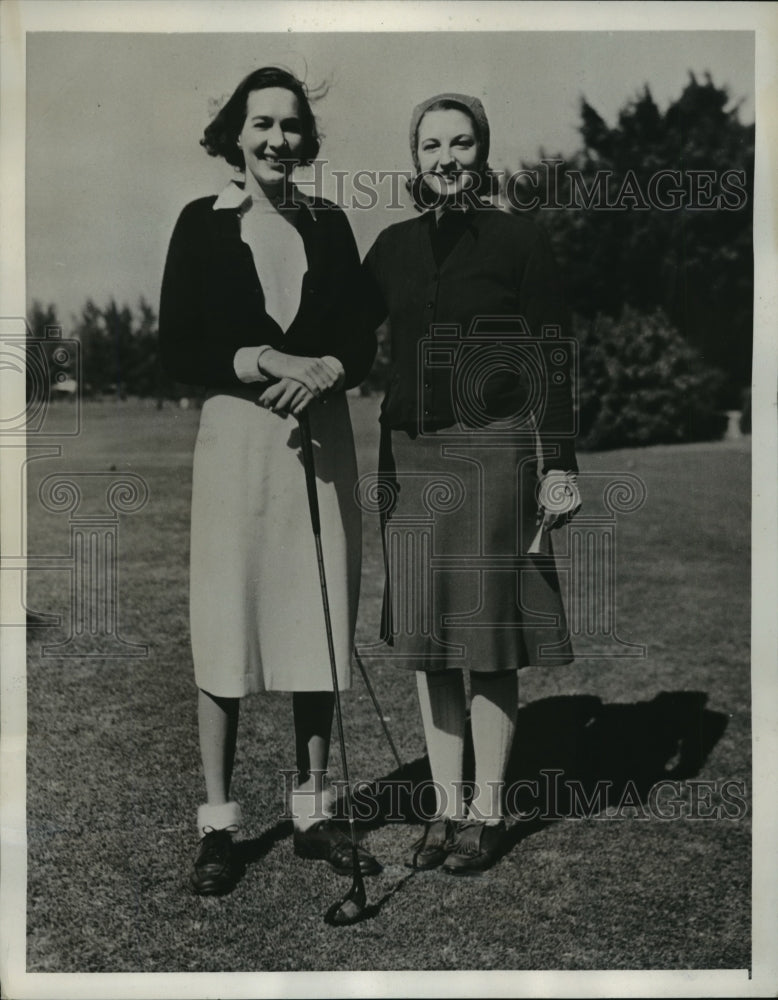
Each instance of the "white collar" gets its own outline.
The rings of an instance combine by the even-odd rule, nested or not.
[[[213,206],[213,210],[228,209],[237,209],[242,216],[252,204],[252,196],[246,192],[242,182],[232,180],[218,195]],[[293,203],[308,210],[314,221],[316,221],[316,214],[313,204],[313,200],[306,194],[295,187],[291,187]]]

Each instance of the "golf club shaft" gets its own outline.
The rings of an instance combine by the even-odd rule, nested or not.
[[[298,418],[311,521],[314,536],[327,642],[332,678],[336,718],[345,791],[346,806],[351,837],[354,872],[354,878],[361,878],[351,796],[339,687],[324,562],[321,540],[321,529],[313,449],[308,411],[304,411]]]
[[[372,702],[399,770],[403,765],[391,735],[384,715],[371,683],[366,669],[355,647],[354,650],[354,656],[360,671],[367,690]]]
[[[343,777],[345,782],[347,799],[349,794],[349,778],[345,747],[345,741],[342,723],[342,717],[335,655],[331,624],[331,617],[328,599],[327,589],[320,534],[314,534],[324,614],[329,657],[332,673],[336,719],[340,746]],[[352,819],[349,804],[349,822]]]

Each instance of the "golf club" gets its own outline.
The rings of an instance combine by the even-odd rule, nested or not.
[[[384,715],[367,673],[367,672],[355,645],[354,650],[354,656],[360,671],[367,690],[382,726],[385,735],[397,765],[398,769],[402,769],[403,765],[391,735]]]
[[[304,410],[298,417],[303,462],[306,481],[311,522],[315,542],[320,585],[333,687],[336,717],[342,769],[345,788],[344,792],[352,847],[353,882],[351,888],[344,898],[330,907],[325,916],[325,922],[335,925],[346,925],[355,923],[363,917],[366,904],[366,893],[359,860],[348,769],[331,620],[321,540],[321,530],[312,440],[308,413]]]

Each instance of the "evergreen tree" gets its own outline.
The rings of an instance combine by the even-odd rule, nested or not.
[[[582,99],[580,131],[584,146],[573,158],[521,165],[550,180],[535,211],[550,235],[565,276],[571,307],[583,317],[618,316],[626,305],[647,314],[660,307],[707,364],[724,372],[722,404],[738,406],[742,388],[751,380],[753,267],[752,217],[754,126],[740,123],[738,105],[730,109],[727,89],[715,86],[708,74],[702,84],[692,74],[680,97],[662,113],[647,87],[621,110],[616,126],[610,128],[592,106]],[[520,203],[529,205],[533,187],[527,182],[519,187]]]

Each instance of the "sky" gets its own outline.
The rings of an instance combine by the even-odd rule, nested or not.
[[[329,91],[314,107],[324,134],[321,194],[337,197],[332,171],[409,170],[408,124],[412,107],[427,96],[449,90],[472,93],[483,100],[492,128],[492,168],[513,169],[540,151],[569,153],[578,148],[579,103],[583,96],[611,124],[620,108],[648,85],[661,109],[680,94],[691,71],[728,88],[744,122],[754,119],[753,32],[529,32],[482,32],[165,34],[38,32],[27,35],[27,162],[26,171],[27,299],[54,303],[66,328],[88,296],[103,305],[111,296],[133,305],[143,295],[156,307],[168,240],[179,211],[191,199],[218,192],[236,174],[224,161],[211,159],[198,144],[214,108],[250,70],[269,63],[284,64],[314,86],[327,82]],[[363,255],[384,226],[413,214],[403,190],[403,209],[350,210],[349,217]]]

